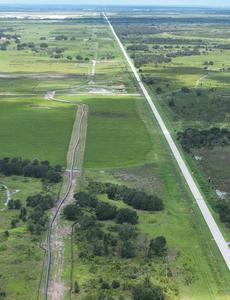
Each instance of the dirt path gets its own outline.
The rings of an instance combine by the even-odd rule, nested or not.
[[[10,192],[10,191],[6,185],[2,185],[2,186],[6,192],[6,202],[4,204],[5,208],[0,209],[0,211],[3,211],[7,209],[8,204],[11,199],[11,196],[16,193],[20,191],[21,190],[15,190],[14,192]]]
[[[48,239],[48,263],[46,275],[46,286],[44,295],[44,299],[55,300],[63,300],[70,287],[65,282],[63,275],[65,251],[65,243],[68,238],[70,238],[71,230],[71,226],[63,221],[61,217],[61,214],[64,207],[72,202],[77,182],[81,175],[81,171],[84,155],[85,142],[86,138],[87,120],[87,114],[88,110],[87,106],[82,104],[83,105],[78,105],[75,122],[73,128],[72,135],[67,156],[67,169],[65,173],[63,192],[64,196],[62,196],[57,206],[53,210],[53,218],[51,222]]]
[[[206,79],[204,78],[208,77],[209,74],[207,74],[202,76],[196,81],[195,88],[198,88],[200,85],[203,79]]]

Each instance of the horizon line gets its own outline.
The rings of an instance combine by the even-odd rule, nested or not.
[[[176,4],[168,4],[170,5],[165,4],[159,5],[155,4],[151,5],[147,4],[143,5],[144,4],[137,4],[133,5],[129,4],[84,4],[64,3],[60,3],[56,4],[52,3],[44,3],[40,4],[21,2],[23,3],[0,3],[0,6],[26,6],[24,5],[37,7],[46,6],[53,6],[57,7],[60,6],[89,7],[131,7],[150,8],[154,7],[159,8],[206,8],[213,8],[217,9],[230,8],[230,4],[224,4],[220,6],[219,4],[213,5],[204,5],[206,4],[200,5],[194,5],[190,4],[186,5]]]

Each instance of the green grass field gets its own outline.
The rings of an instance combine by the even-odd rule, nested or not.
[[[41,98],[32,97],[30,98],[13,98],[9,100],[2,99],[0,102],[0,112],[1,116],[0,121],[0,157],[22,157],[28,159],[32,159],[37,158],[41,160],[48,160],[53,164],[60,164],[64,166],[66,163],[66,155],[71,135],[72,128],[75,117],[75,106],[62,104],[44,100]]]

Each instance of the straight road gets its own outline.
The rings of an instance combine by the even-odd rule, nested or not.
[[[230,249],[221,232],[210,211],[200,191],[182,157],[165,124],[152,100],[141,79],[138,73],[120,40],[117,35],[114,29],[105,13],[103,13],[104,17],[110,28],[113,34],[133,73],[155,117],[164,135],[175,158],[188,185],[196,201],[206,223],[218,247],[227,266],[230,272]]]

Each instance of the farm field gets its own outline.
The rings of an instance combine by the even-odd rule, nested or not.
[[[110,30],[100,14],[78,11],[72,19],[0,19],[0,239],[0,299],[9,300],[43,299],[47,264],[47,238],[49,222],[68,186],[68,169],[67,154],[70,148],[80,107],[86,106],[87,132],[83,168],[75,169],[70,198],[61,211],[59,224],[55,228],[63,237],[61,247],[56,240],[51,246],[53,257],[48,293],[48,299],[110,300],[134,299],[135,291],[146,290],[159,295],[157,299],[230,300],[229,273],[211,235],[168,147],[161,131],[135,81]],[[110,16],[113,25],[127,49],[174,137],[187,129],[208,130],[213,127],[229,130],[229,67],[228,28],[218,17],[207,14],[207,20],[200,26],[200,12],[186,12],[186,27],[179,11],[171,18],[167,12],[136,12],[127,10],[125,14],[114,8]],[[223,200],[229,202],[229,146],[224,135],[224,143],[208,147],[186,148],[176,140],[194,174],[225,237],[230,240],[229,228],[221,221],[217,207],[218,197],[216,191],[225,192]],[[107,189],[117,189],[117,185],[125,187],[126,191],[137,194],[141,191],[142,198],[155,203],[155,207],[150,209],[123,199],[119,193],[113,198]],[[123,221],[119,221],[123,208],[128,215]],[[82,201],[72,191],[85,193]],[[150,249],[160,241],[166,245],[157,245],[160,249]],[[131,214],[135,216],[135,220],[129,221]],[[108,217],[106,209],[111,210]]]

